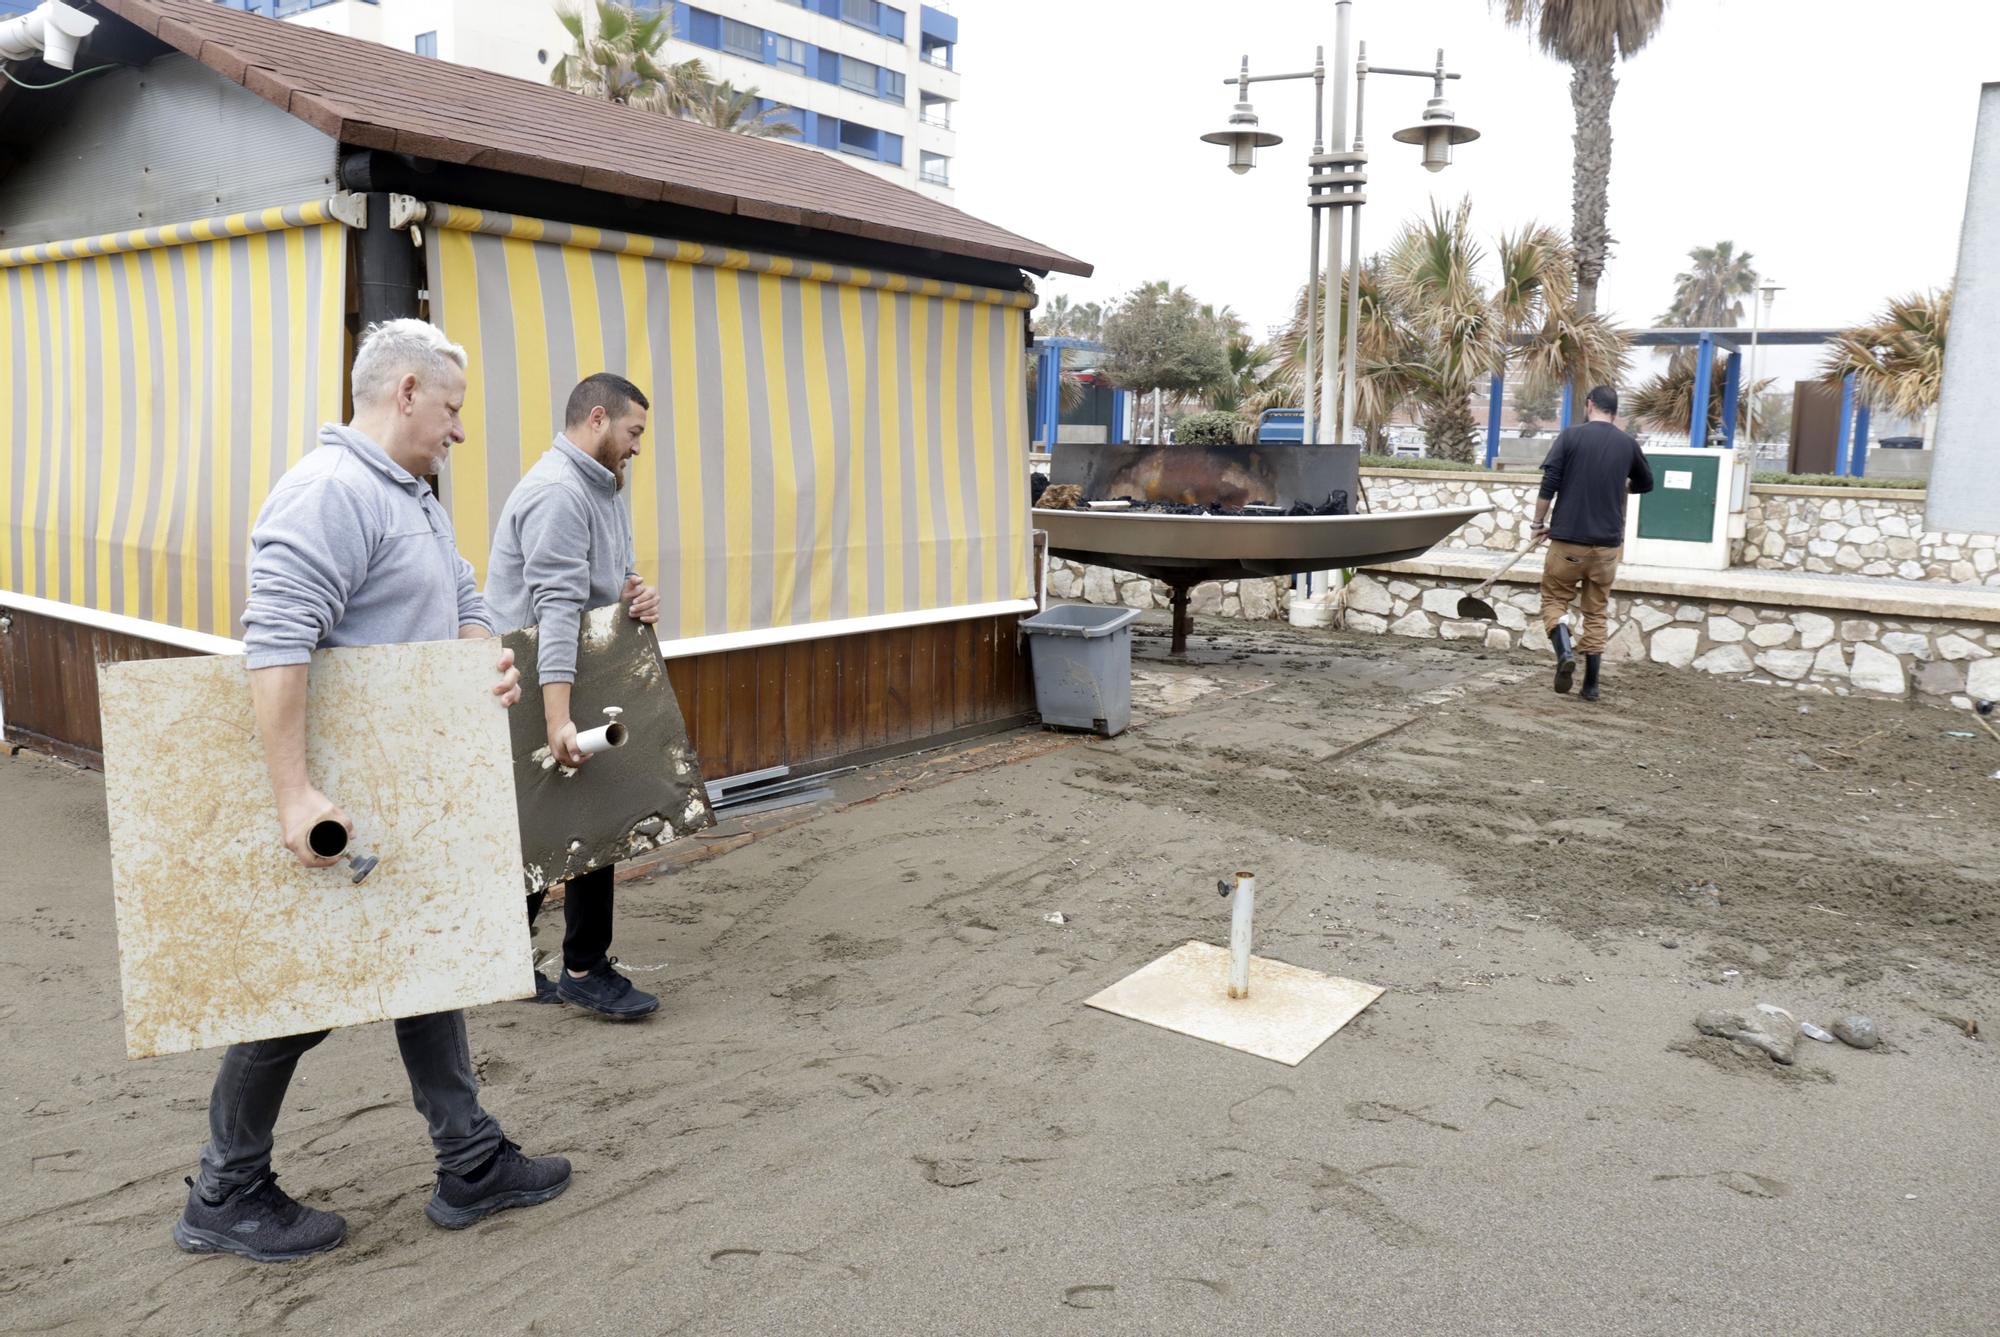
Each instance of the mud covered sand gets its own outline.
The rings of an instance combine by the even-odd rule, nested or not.
[[[1167,663],[1159,627],[1139,638],[1136,728],[1111,743],[1027,735],[839,781],[837,805],[623,889],[619,953],[667,996],[662,1016],[633,1028],[527,1004],[481,1010],[470,1026],[490,1105],[529,1151],[565,1151],[579,1175],[563,1199],[450,1235],[421,1218],[431,1165],[386,1026],[337,1033],[303,1062],[277,1148],[285,1186],[350,1218],[344,1249],[288,1268],[181,1256],[166,1237],[200,1138],[213,1055],[124,1061],[98,780],[27,756],[0,762],[0,1062],[13,1190],[0,1210],[0,1305],[8,1329],[75,1332],[1006,1333],[1986,1332],[2000,1311],[2000,1135],[1993,1050],[1954,1023],[1997,1013],[1993,854],[2000,744],[1946,737],[1963,716],[1623,669],[1596,710],[1547,692],[1540,662],[1383,640],[1202,626],[1189,662]],[[1188,938],[1225,939],[1216,879],[1240,867],[1260,875],[1259,952],[1389,987],[1382,1000],[1294,1070],[1088,1010],[1079,1001]],[[1697,1010],[1766,1001],[1821,1019],[1850,1008],[1876,1016],[1888,1043],[1873,1053],[1801,1042],[1797,1068],[1747,1060],[1690,1027]]]

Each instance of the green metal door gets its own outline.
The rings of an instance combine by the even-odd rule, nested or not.
[[[1708,543],[1714,538],[1720,453],[1708,456],[1672,456],[1650,458],[1656,489],[1639,497],[1638,538]]]

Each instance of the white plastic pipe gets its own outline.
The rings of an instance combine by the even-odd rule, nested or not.
[[[1255,877],[1247,872],[1238,872],[1232,900],[1231,961],[1228,995],[1231,999],[1247,998],[1249,993],[1249,970],[1255,895]]]
[[[38,56],[50,66],[65,70],[73,70],[80,41],[95,29],[99,21],[57,0],[46,0],[38,8],[25,15],[0,22],[0,61],[22,61]]]
[[[621,723],[614,721],[604,726],[578,734],[577,747],[585,756],[593,755],[623,746],[629,737],[629,729]]]

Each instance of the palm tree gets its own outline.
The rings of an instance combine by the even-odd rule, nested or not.
[[[1213,388],[1204,396],[1210,409],[1227,412],[1245,412],[1249,402],[1259,393],[1274,354],[1271,345],[1258,343],[1246,333],[1238,332],[1229,337],[1226,344],[1230,367],[1229,378]]]
[[[1598,286],[1612,239],[1608,229],[1608,187],[1612,143],[1610,112],[1616,89],[1614,67],[1618,58],[1631,59],[1657,31],[1664,17],[1666,0],[1499,0],[1507,25],[1533,29],[1538,46],[1547,54],[1572,66],[1571,95],[1574,116],[1571,243],[1575,252],[1576,280],[1575,310],[1584,316],[1595,312]]]
[[[753,138],[773,138],[796,137],[801,133],[796,125],[782,118],[784,109],[777,106],[759,109],[759,92],[755,87],[738,90],[728,79],[704,85],[690,97],[684,115],[699,124]]]
[[[1912,293],[1891,300],[1886,309],[1871,322],[1842,332],[1829,346],[1821,365],[1823,378],[1837,384],[1850,372],[1856,375],[1858,392],[1868,404],[1906,418],[1923,418],[1938,403],[1954,290],[1946,289]]]
[[[671,34],[671,11],[663,9],[641,17],[630,5],[608,0],[594,0],[595,26],[582,8],[558,8],[558,17],[573,42],[572,50],[560,59],[550,74],[553,86],[639,108],[681,115],[708,84],[706,69],[699,60],[669,62],[660,55]]]
[[[1357,356],[1363,370],[1357,383],[1356,418],[1370,448],[1380,448],[1388,420],[1402,404],[1387,383],[1368,374],[1369,367],[1378,365],[1398,347],[1400,336],[1384,295],[1383,265],[1380,257],[1371,257],[1362,267],[1358,279]],[[1269,408],[1302,406],[1310,386],[1317,384],[1323,370],[1324,348],[1316,343],[1312,368],[1304,366],[1308,306],[1306,285],[1301,285],[1290,322],[1269,345],[1274,362],[1257,391],[1242,402],[1243,411],[1255,414]],[[1339,330],[1343,341],[1350,312],[1343,306]],[[1325,274],[1319,276],[1319,298],[1323,302],[1327,287]],[[1326,432],[1331,437],[1335,426],[1328,422]],[[1346,274],[1339,279],[1345,288]]]
[[[1733,241],[1723,240],[1713,246],[1690,249],[1691,269],[1676,275],[1673,303],[1660,320],[1662,325],[1691,328],[1734,327],[1745,312],[1740,298],[1753,294],[1759,277],[1750,253],[1735,254]]]
[[[1692,424],[1696,363],[1694,354],[1684,351],[1671,357],[1665,370],[1648,378],[1628,399],[1625,411],[1640,423],[1660,432],[1686,433]],[[1725,381],[1720,373],[1711,375],[1706,430],[1711,443],[1720,439],[1723,433]],[[1738,432],[1752,429],[1753,407],[1775,381],[1771,377],[1741,388],[1736,411]]]
[[[1362,387],[1374,380],[1379,401],[1409,400],[1422,410],[1427,454],[1467,462],[1473,459],[1478,426],[1471,404],[1493,374],[1513,363],[1532,389],[1576,379],[1588,383],[1615,383],[1625,363],[1625,337],[1600,316],[1575,309],[1574,254],[1559,232],[1537,223],[1500,238],[1496,252],[1499,283],[1490,293],[1478,275],[1486,255],[1470,233],[1469,199],[1448,214],[1434,204],[1430,218],[1407,224],[1391,249],[1386,266],[1385,297],[1397,333],[1391,354],[1362,364]]]

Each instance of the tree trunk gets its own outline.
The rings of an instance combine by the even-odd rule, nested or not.
[[[1479,425],[1468,404],[1468,396],[1461,396],[1426,400],[1423,405],[1426,454],[1433,457],[1469,464],[1474,462]]]
[[[1571,93],[1574,115],[1572,240],[1577,258],[1577,313],[1586,315],[1596,310],[1598,284],[1606,263],[1612,237],[1608,230],[1608,180],[1612,157],[1611,109],[1616,88],[1613,41],[1607,36],[1602,50],[1574,62]]]

